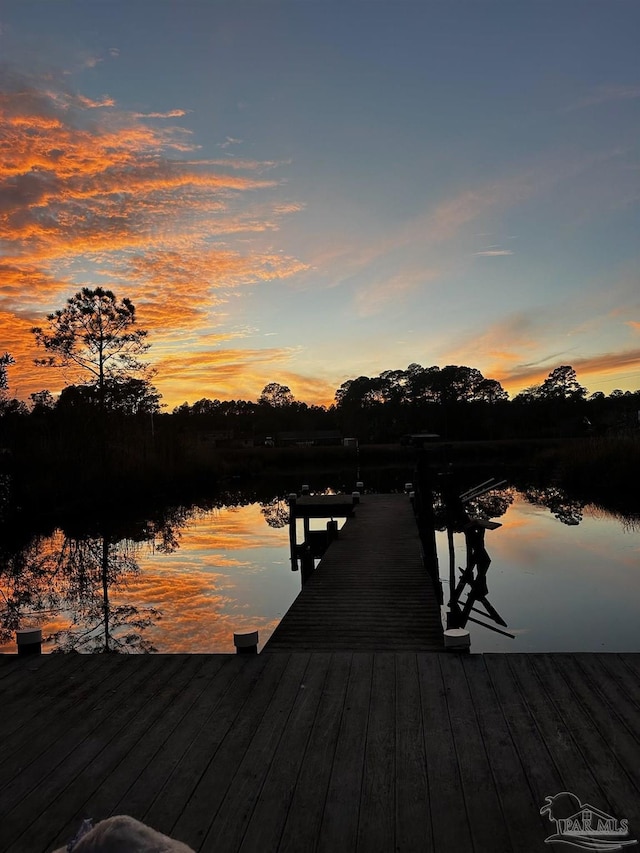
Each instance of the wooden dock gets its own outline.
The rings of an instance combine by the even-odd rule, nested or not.
[[[432,580],[424,565],[420,540],[410,500],[405,494],[367,495],[354,508],[354,516],[347,519],[336,540],[332,542],[316,569],[310,574],[298,596],[265,646],[263,652],[300,651],[435,651],[443,649],[443,635],[440,609]],[[346,506],[344,496],[300,498],[295,511],[306,517],[349,515],[352,499]]]
[[[437,853],[537,853],[554,846],[544,844],[557,828],[540,810],[548,796],[571,791],[582,803],[629,822],[629,839],[640,839],[640,654],[511,654],[462,655],[429,652],[285,653],[254,656],[197,655],[1,657],[0,662],[0,813],[0,852],[47,853],[73,838],[82,819],[127,813],[187,843],[196,851],[265,853],[433,851]]]

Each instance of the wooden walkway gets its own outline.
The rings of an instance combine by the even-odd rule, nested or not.
[[[540,853],[556,825],[539,812],[546,798],[565,791],[617,818],[629,820],[630,838],[640,839],[640,654],[455,655],[444,653],[279,653],[256,656],[53,656],[0,658],[0,813],[0,852],[47,853],[72,838],[83,818],[128,813],[200,850],[218,853],[266,853],[434,851],[438,853]]]
[[[440,610],[432,580],[424,567],[420,540],[409,497],[403,494],[367,495],[355,508],[355,516],[347,520],[336,541],[332,542],[319,564],[265,646],[263,652],[300,651],[398,651],[439,650],[443,648],[443,635]],[[299,502],[304,509],[304,498]]]

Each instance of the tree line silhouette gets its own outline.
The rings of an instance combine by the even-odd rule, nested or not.
[[[406,443],[417,433],[434,433],[446,441],[549,439],[637,432],[640,391],[587,394],[570,365],[555,367],[541,384],[528,387],[511,399],[498,380],[485,377],[477,368],[461,365],[423,367],[415,362],[403,370],[387,370],[374,377],[362,376],[344,382],[335,392],[335,402],[328,407],[296,401],[289,387],[278,382],[268,383],[256,400],[203,398],[165,411],[159,390],[153,384],[154,372],[143,359],[150,346],[146,331],[138,329],[135,305],[128,299],[118,300],[111,290],[83,288],[31,332],[44,355],[36,361],[44,369],[58,369],[68,382],[56,399],[47,389],[31,394],[29,405],[10,396],[10,370],[15,361],[9,352],[0,357],[0,505],[9,479],[20,480],[23,500],[33,504],[38,494],[60,489],[60,479],[85,483],[93,500],[127,483],[126,494],[135,493],[144,480],[181,482],[225,470],[225,452],[244,447],[277,444],[279,435],[296,432],[304,445],[321,431],[337,436],[357,438],[361,445]]]
[[[455,365],[423,367],[415,362],[403,370],[387,370],[374,377],[362,376],[346,381],[335,392],[335,403],[327,407],[296,401],[288,386],[275,382],[267,384],[256,401],[207,399],[177,406],[172,413],[182,422],[200,419],[215,429],[230,431],[259,441],[264,431],[335,429],[369,442],[393,442],[404,434],[419,431],[437,432],[447,439],[577,434],[589,424],[600,431],[630,425],[629,414],[637,414],[640,391],[587,394],[570,365],[555,367],[541,384],[528,387],[511,399],[498,380],[485,377],[477,368]],[[47,389],[30,394],[30,406],[8,395],[8,369],[15,361],[9,352],[0,357],[0,415],[42,417],[57,414],[87,417],[90,412],[133,416],[162,414],[161,395],[151,381],[155,372],[140,358],[148,351],[147,332],[137,327],[136,308],[128,298],[118,300],[111,290],[82,288],[62,308],[46,316],[46,326],[31,329],[36,342],[46,353],[35,364],[61,369],[74,378],[55,399]]]

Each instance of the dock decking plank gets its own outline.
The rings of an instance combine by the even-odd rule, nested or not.
[[[150,659],[137,667],[125,664],[115,668],[110,679],[106,679],[97,692],[86,695],[64,714],[47,715],[48,726],[40,726],[32,733],[14,742],[21,745],[1,766],[3,778],[12,780],[10,788],[0,788],[6,814],[29,795],[32,787],[44,779],[73,753],[80,742],[99,726],[105,710],[117,709],[135,690],[137,685],[144,683],[147,667],[151,670],[159,668],[161,662]]]
[[[360,652],[353,654],[341,722],[325,804],[317,847],[318,853],[334,853],[338,850],[355,850],[359,823],[361,790],[372,682],[373,654]]]
[[[331,654],[331,662],[320,700],[316,718],[302,760],[302,764],[278,847],[278,853],[296,853],[301,850],[313,852],[318,839],[344,706],[352,659],[351,653],[340,652]]]
[[[133,812],[143,816],[169,779],[184,755],[193,737],[193,732],[220,702],[229,686],[238,675],[238,667],[233,665],[236,659],[221,655],[203,656],[204,664],[181,693],[177,702],[157,723],[152,732],[151,744],[147,745],[146,740],[128,754],[122,768],[123,784],[114,786],[113,795],[108,787],[103,793],[109,805],[109,813],[113,814]],[[138,775],[134,777],[125,765],[138,765]],[[129,786],[125,787],[125,778],[129,778]]]
[[[88,788],[86,802],[60,834],[59,840],[73,836],[76,828],[87,815],[100,814],[142,813],[168,775],[173,764],[184,750],[179,734],[190,731],[185,719],[208,686],[211,700],[215,698],[217,690],[224,690],[225,678],[216,678],[229,658],[221,656],[190,656],[171,685],[173,699],[153,710],[144,720],[144,738],[138,729],[128,730],[118,744],[118,750],[124,756],[111,772],[102,774],[101,785],[91,793]],[[172,739],[178,739],[177,752]]]
[[[202,851],[216,851],[221,847],[234,850],[240,848],[274,756],[281,740],[283,732],[295,705],[310,667],[310,654],[296,654],[289,657],[288,664],[282,675],[272,699],[266,709],[244,754],[237,757],[233,769],[232,784],[216,812],[209,830],[200,846]],[[228,768],[228,774],[233,768]]]
[[[601,695],[630,732],[640,739],[640,735],[637,731],[638,723],[638,713],[640,709],[640,689],[631,693],[624,689],[623,685],[602,659],[602,655],[575,654],[574,657],[578,665],[593,688]]]
[[[35,832],[34,815],[41,815],[75,779],[85,766],[102,747],[104,740],[115,727],[120,728],[149,697],[142,688],[151,665],[155,671],[160,668],[162,661],[150,659],[136,669],[134,662],[121,667],[123,675],[128,668],[132,676],[121,681],[115,680],[115,685],[126,685],[120,693],[113,692],[99,707],[100,713],[92,713],[88,708],[79,722],[68,721],[72,727],[65,732],[65,721],[61,721],[63,728],[54,735],[55,739],[47,746],[47,728],[43,728],[39,733],[44,749],[39,751],[37,758],[31,762],[14,777],[10,788],[2,792],[5,809],[2,829],[3,835],[13,843],[25,832],[31,836]],[[17,851],[29,850],[22,838],[13,849]],[[55,717],[49,717],[51,724],[59,722]]]
[[[331,655],[319,653],[311,658],[290,714],[286,722],[260,795],[252,814],[240,848],[240,853],[262,853],[264,848],[277,849],[288,814],[307,746],[318,710],[331,659]]]
[[[594,666],[582,656],[572,656],[573,666],[569,666],[568,656],[563,655],[557,663],[567,682],[600,733],[616,754],[626,773],[632,780],[640,793],[640,722],[638,718],[638,707],[618,686],[616,681],[594,661]]]
[[[79,664],[77,655],[58,654],[52,655],[38,655],[34,654],[27,657],[15,655],[5,656],[8,665],[2,666],[2,671],[7,676],[16,670],[20,671],[21,676],[17,683],[13,684],[11,694],[5,697],[7,714],[13,707],[23,712],[30,709],[25,709],[22,697],[28,694],[33,700],[40,698],[33,695],[33,682],[36,682],[40,691],[45,694],[49,691],[59,689],[64,681]],[[53,662],[49,665],[45,664],[49,656]]]
[[[420,539],[411,504],[406,494],[366,495],[356,509],[355,517],[347,520],[337,540],[333,541],[265,646],[263,652],[294,651],[353,651],[440,650],[443,646],[441,618],[432,580],[423,563]]]
[[[396,746],[395,695],[396,688],[395,655],[389,652],[383,652],[374,657],[365,751],[360,808],[360,814],[368,816],[366,820],[360,820],[358,826],[357,849],[363,853],[374,849],[395,850],[395,790],[396,768],[395,760]]]
[[[561,778],[561,786],[557,790],[551,789],[546,791],[541,801],[541,806],[546,796],[551,796],[561,791],[581,790],[588,801],[595,802],[602,798],[601,779],[595,776],[574,738],[576,710],[575,703],[568,700],[559,708],[554,705],[544,672],[539,667],[547,656],[543,655],[518,655],[513,661],[509,656],[509,664],[547,750]]]
[[[145,728],[147,721],[144,710],[161,690],[169,691],[184,670],[184,664],[178,659],[172,664],[172,680],[159,680],[151,690],[132,690],[125,703],[122,696],[101,719],[99,724],[84,732],[84,739],[75,742],[75,748],[68,740],[68,752],[51,773],[42,775],[42,781],[24,800],[16,805],[8,817],[12,831],[16,824],[23,824],[23,832],[9,849],[13,853],[39,849],[43,842],[50,844],[61,830],[68,816],[77,812],[85,797],[85,785],[90,786],[93,778],[109,772],[114,763],[118,762],[118,750],[123,748],[126,734],[134,733],[138,736]],[[129,679],[128,686],[134,687],[141,679]],[[158,661],[157,670],[163,661]],[[170,691],[168,699],[174,695]]]
[[[206,694],[206,714],[191,716],[183,738],[184,752],[166,779],[161,780],[159,791],[151,796],[148,803],[139,793],[136,799],[142,819],[165,833],[171,833],[202,777],[211,772],[209,768],[229,731],[251,696],[259,707],[261,700],[261,687],[259,683],[265,663],[252,658],[235,656],[228,664],[237,674],[217,701]],[[282,661],[276,668],[276,679],[279,675]],[[197,805],[198,795],[193,798]]]
[[[271,660],[248,661],[249,666],[255,665],[260,672],[259,678],[252,691],[247,704],[243,706],[243,713],[237,714],[229,726],[225,720],[219,734],[220,738],[213,755],[209,754],[207,765],[185,800],[184,791],[176,790],[176,796],[182,799],[183,809],[170,832],[196,849],[201,849],[206,835],[232,783],[236,781],[236,772],[245,755],[277,692],[289,662],[289,655],[278,656]]]
[[[446,844],[453,850],[473,850],[467,819],[462,786],[449,715],[447,689],[443,682],[438,655],[418,655],[418,666],[423,714],[424,746],[430,799],[429,803],[434,845],[435,850],[446,849]]]
[[[17,689],[12,689],[3,708],[3,734],[5,738],[0,747],[0,762],[12,752],[12,736],[17,734],[22,727],[32,726],[44,709],[52,703],[56,703],[62,713],[74,710],[83,698],[90,695],[108,674],[111,669],[111,656],[100,665],[101,672],[96,667],[84,673],[79,660],[80,655],[39,655],[36,659],[46,660],[50,656],[53,662],[50,673],[47,668],[35,667],[30,661],[19,674]],[[65,666],[60,666],[58,659],[66,659],[70,662]]]
[[[546,655],[535,659],[534,665],[548,686],[549,699],[558,712],[566,715],[566,709],[570,707],[570,729],[572,738],[589,768],[598,768],[597,779],[602,795],[599,801],[590,799],[586,786],[578,775],[566,790],[573,791],[580,790],[580,800],[588,802],[613,814],[627,815],[636,808],[640,795],[640,790],[626,771],[640,756],[638,745],[629,737],[625,737],[624,727],[611,727],[606,712],[580,676],[580,671],[576,663],[562,655],[553,666]],[[612,743],[608,737],[614,737],[618,731],[618,743]],[[631,755],[625,753],[627,749],[631,750]]]
[[[512,847],[506,828],[500,800],[496,790],[495,779],[478,723],[473,698],[470,693],[464,670],[463,660],[456,655],[438,655],[444,685],[446,685],[449,716],[469,825],[473,827],[473,846],[476,853],[511,853]]]
[[[483,658],[488,671],[493,689],[496,695],[511,738],[519,757],[535,803],[539,803],[541,809],[546,796],[564,790],[561,776],[553,761],[547,745],[536,724],[536,720],[522,694],[518,683],[515,679],[508,662],[509,655],[485,654]]]
[[[399,853],[427,852],[434,850],[429,807],[429,795],[424,747],[423,713],[422,708],[416,654],[396,654],[395,691],[396,771],[395,824],[395,850]]]
[[[485,665],[484,655],[470,655],[462,658],[465,673],[470,693],[473,698],[479,728],[491,766],[494,770],[494,780],[501,803],[506,829],[511,840],[511,847],[519,853],[539,853],[541,833],[547,829],[549,823],[539,814],[540,805],[534,799],[500,705]]]
[[[540,850],[557,825],[539,813],[547,798],[568,790],[583,802],[629,821],[629,840],[640,839],[640,791],[638,785],[640,698],[630,683],[637,675],[638,655],[500,654],[475,655],[423,652],[337,653],[331,655],[288,653],[253,656],[170,656],[113,657],[113,670],[102,695],[60,729],[57,704],[42,705],[39,738],[46,743],[46,731],[55,731],[59,739],[9,776],[0,768],[0,787],[10,806],[0,821],[0,853],[47,853],[68,841],[86,807],[100,810],[90,815],[98,821],[112,812],[127,812],[200,851],[226,853],[289,853],[345,850],[443,853],[512,850],[524,853]],[[4,688],[24,684],[23,662],[0,660]],[[87,683],[104,670],[102,657],[86,656],[78,663]],[[16,746],[29,752],[29,731],[21,729]]]

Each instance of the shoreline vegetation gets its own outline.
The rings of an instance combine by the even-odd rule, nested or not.
[[[600,437],[444,441],[435,441],[421,448],[390,443],[354,446],[316,446],[221,448],[200,443],[164,443],[157,434],[153,443],[109,441],[106,445],[85,446],[81,454],[75,454],[72,447],[59,447],[53,455],[45,443],[29,452],[3,452],[0,458],[4,525],[54,525],[65,519],[97,517],[104,513],[115,516],[170,504],[206,502],[239,490],[255,494],[257,500],[273,498],[274,483],[283,496],[307,483],[314,489],[332,488],[350,493],[359,479],[372,491],[395,491],[411,480],[420,459],[436,474],[452,468],[462,480],[471,483],[492,475],[517,487],[521,482],[557,485],[576,498],[611,511],[637,516],[640,511],[637,494],[640,471],[640,435]]]

